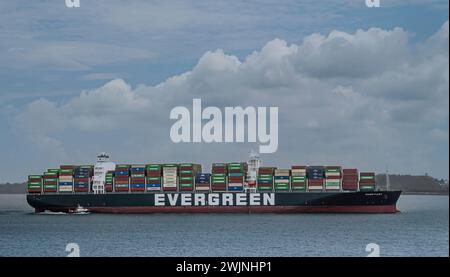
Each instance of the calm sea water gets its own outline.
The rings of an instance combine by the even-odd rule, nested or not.
[[[338,215],[334,214],[254,215],[189,214],[171,215],[119,215],[97,214],[82,215],[48,214],[35,215],[26,202],[24,195],[0,195],[0,256],[67,256],[65,251],[67,243],[78,243],[81,256],[367,256],[366,245],[370,243],[378,243],[381,256],[449,256],[449,196],[401,196],[398,207],[403,212],[396,214],[378,214],[368,215],[348,214]]]

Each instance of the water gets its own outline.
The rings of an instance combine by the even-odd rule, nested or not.
[[[373,242],[380,246],[380,256],[449,256],[449,196],[401,196],[398,207],[403,212],[396,214],[375,214],[369,215],[347,214],[294,214],[286,215],[198,214],[119,215],[97,214],[82,215],[50,214],[35,215],[26,202],[24,195],[0,195],[0,256],[67,256],[66,245],[73,242],[79,245],[81,256],[367,256],[366,245]]]

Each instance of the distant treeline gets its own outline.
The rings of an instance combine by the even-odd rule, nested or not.
[[[25,194],[26,192],[26,183],[17,183],[9,184],[11,183],[7,183],[5,184],[0,184],[0,194]]]
[[[448,183],[446,183],[442,180],[438,180],[426,175],[421,176],[403,175],[397,175],[389,174],[390,186],[389,190],[401,190],[406,193],[423,193],[444,194],[448,194],[449,190]],[[378,174],[376,177],[377,186],[381,189],[386,189],[386,174]]]
[[[448,183],[445,183],[441,180],[437,180],[429,176],[395,175],[389,174],[390,184],[390,190],[401,190],[406,193],[417,194],[429,193],[430,194],[448,194],[449,190]],[[15,183],[11,184],[7,183],[8,184],[0,184],[0,194],[22,194],[26,193],[26,183]],[[386,174],[380,174],[376,176],[377,186],[380,189],[386,189]]]

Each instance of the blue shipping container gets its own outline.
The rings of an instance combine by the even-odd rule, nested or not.
[[[75,183],[74,186],[76,188],[88,188],[88,184],[81,184]]]
[[[230,191],[239,191],[243,190],[243,186],[229,186],[228,189]]]
[[[129,175],[129,171],[115,171],[114,174],[117,175]]]
[[[133,188],[144,188],[145,186],[145,184],[130,184],[130,187]]]
[[[258,183],[263,184],[271,184],[274,182],[271,180],[258,180]]]
[[[153,183],[155,184],[150,184],[148,182],[146,186],[149,187],[161,187],[161,184],[157,183],[159,184]]]
[[[239,177],[245,175],[242,173],[230,173],[227,175],[235,177]]]

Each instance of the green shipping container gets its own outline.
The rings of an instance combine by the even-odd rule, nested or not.
[[[182,183],[178,185],[181,187],[193,187],[193,186],[192,182],[191,184],[184,184]]]
[[[373,191],[375,190],[375,186],[360,186],[360,191]]]
[[[57,186],[55,185],[45,185],[44,183],[44,188],[55,188],[55,190]]]
[[[272,190],[272,187],[270,186],[258,186],[258,190]]]
[[[292,186],[292,190],[299,191],[305,191],[306,190],[306,186]]]
[[[130,177],[133,178],[144,178],[145,176],[145,174],[131,174]]]

